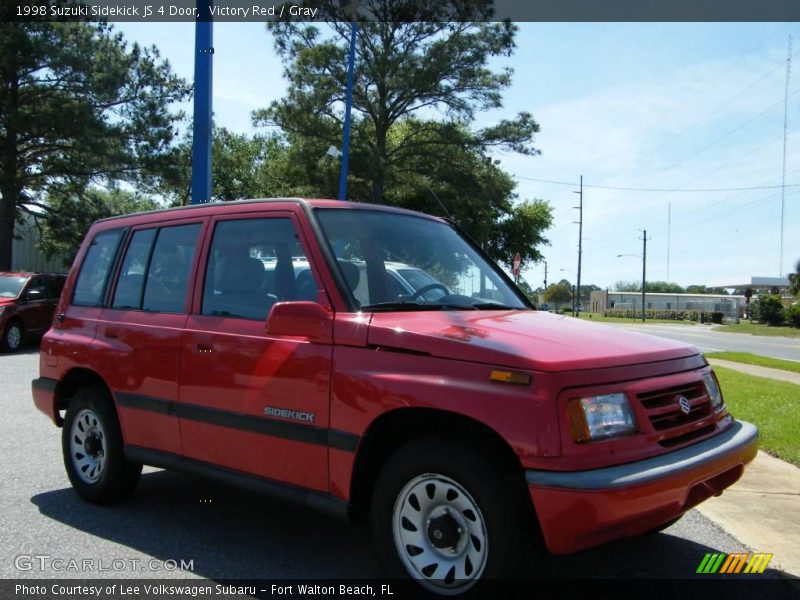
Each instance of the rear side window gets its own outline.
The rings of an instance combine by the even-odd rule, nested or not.
[[[185,303],[190,271],[193,261],[200,227],[199,223],[160,229],[149,262],[142,306],[143,310],[176,313],[184,312]]]
[[[95,307],[102,304],[110,272],[123,233],[122,229],[98,233],[92,241],[81,266],[76,283],[72,301],[74,305]]]
[[[145,274],[156,234],[156,229],[134,231],[123,262],[113,299],[112,308],[123,309],[141,309],[144,286]]]
[[[154,311],[159,312],[180,313],[184,310],[190,272],[195,253],[200,224],[187,225],[135,231],[124,257],[111,308]]]

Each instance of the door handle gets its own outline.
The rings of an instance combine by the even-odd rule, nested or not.
[[[197,351],[201,353],[209,353],[213,352],[213,344],[209,343],[197,343],[196,346]]]
[[[107,338],[116,339],[118,338],[118,329],[115,327],[106,327],[105,331],[105,335]]]

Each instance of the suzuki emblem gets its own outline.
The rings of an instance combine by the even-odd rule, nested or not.
[[[686,397],[681,395],[677,397],[677,401],[682,412],[687,416],[691,411],[691,403]]]

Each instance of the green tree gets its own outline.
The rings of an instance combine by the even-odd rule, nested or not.
[[[291,172],[291,163],[288,156],[289,150],[278,134],[262,135],[239,134],[222,127],[213,126],[212,131],[212,200],[224,201],[252,198],[282,196],[299,193],[295,190],[302,185],[293,186],[291,181],[303,179]],[[163,184],[159,191],[171,200],[172,205],[185,205],[191,202],[191,156],[192,148],[191,135],[187,135],[180,145],[176,153],[174,177]]]
[[[728,289],[722,288],[707,287],[704,285],[690,285],[685,289],[685,293],[692,294],[698,294],[729,295]]]
[[[568,283],[560,282],[559,283],[550,285],[545,291],[543,296],[545,301],[549,304],[554,304],[557,310],[562,304],[572,301],[572,288]]]
[[[48,217],[42,221],[40,229],[41,233],[40,247],[47,257],[57,255],[64,256],[67,267],[71,264],[87,231],[94,221],[108,217],[159,208],[159,204],[149,197],[131,192],[118,189],[105,190],[94,187],[68,194],[55,196],[47,199]]]
[[[783,324],[785,320],[785,310],[780,296],[771,294],[762,296],[758,299],[757,307],[753,308],[754,318],[769,325],[774,326]]]
[[[497,108],[502,106],[502,91],[511,84],[511,69],[493,70],[488,67],[491,58],[512,53],[516,28],[513,24],[480,22],[489,14],[475,2],[421,3],[405,0],[381,0],[362,8],[377,14],[379,21],[360,22],[357,40],[350,150],[351,198],[383,203],[387,183],[399,165],[423,158],[442,145],[459,145],[486,151],[495,147],[532,155],[538,152],[531,143],[539,127],[528,112],[483,129],[470,130],[476,111]],[[297,137],[314,156],[322,156],[330,145],[340,144],[343,118],[342,106],[346,85],[351,15],[346,14],[337,0],[317,2],[330,24],[324,36],[317,26],[286,22],[269,23],[276,51],[285,65],[284,74],[290,86],[286,97],[254,115],[257,122],[281,127],[293,143]],[[443,121],[424,121],[400,134],[395,128],[404,121],[439,110]]]
[[[795,265],[795,269],[793,273],[789,273],[787,276],[789,280],[789,289],[790,293],[797,297],[800,297],[800,260],[799,258]]]
[[[508,23],[439,22],[447,9],[437,3],[426,6],[401,0],[389,0],[370,4],[371,9],[385,11],[381,22],[360,23],[357,46],[348,186],[348,197],[399,206],[449,217],[501,264],[510,267],[517,251],[526,265],[542,259],[538,247],[549,242],[542,233],[552,225],[552,208],[543,199],[520,200],[514,192],[515,182],[489,155],[494,148],[532,155],[539,153],[531,144],[539,126],[527,112],[484,129],[471,128],[476,111],[501,106],[501,91],[509,85],[511,73],[508,69],[495,72],[487,67],[489,58],[513,51],[515,27]],[[346,22],[332,23],[326,37],[314,26],[285,23],[269,24],[277,52],[283,58],[290,91],[285,98],[254,114],[255,123],[280,127],[287,140],[289,157],[286,178],[295,194],[335,198],[338,192],[339,162],[323,159],[329,147],[341,144],[342,120],[341,104],[345,87],[349,27],[336,2],[326,2],[322,9]],[[401,22],[411,9],[420,22]],[[465,0],[461,8],[475,4]],[[429,118],[439,110],[438,120]]]
[[[685,293],[684,288],[678,284],[662,281],[646,281],[645,286],[645,291],[649,293]],[[615,285],[615,291],[636,292],[642,292],[641,282],[630,282],[618,281]]]
[[[520,278],[517,284],[518,288],[522,291],[532,304],[536,305],[540,304],[539,303],[538,295],[529,284],[525,280]]]
[[[169,63],[160,58],[157,49],[130,45],[110,25],[101,23],[29,22],[12,22],[4,17],[0,32],[0,245],[0,270],[10,268],[14,225],[22,210],[46,219],[51,210],[49,200],[84,197],[93,182],[113,187],[116,181],[127,181],[137,186],[154,185],[162,178],[169,178],[174,160],[175,122],[181,116],[170,111],[172,103],[187,98],[190,88],[172,73]],[[0,12],[14,11],[14,5],[5,2]]]

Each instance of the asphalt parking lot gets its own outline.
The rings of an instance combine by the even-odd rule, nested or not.
[[[0,407],[4,416],[0,423],[3,492],[0,496],[0,575],[4,578],[47,578],[116,577],[242,579],[380,578],[384,574],[376,563],[368,530],[362,526],[353,527],[308,510],[191,477],[147,468],[134,498],[122,504],[100,508],[81,501],[71,489],[62,465],[59,430],[32,406],[29,381],[38,375],[38,350],[31,345],[16,355],[0,355]],[[695,570],[707,552],[743,552],[749,549],[695,510],[663,533],[621,541],[567,557],[546,557],[537,568],[540,577],[621,579],[638,578],[675,580],[696,577]],[[44,555],[66,561],[90,559],[96,564],[124,561],[126,568],[87,572],[55,569],[49,562],[43,569],[40,560],[18,558]],[[788,598],[797,596],[797,589],[788,584],[765,586],[763,596],[751,585],[741,597]],[[151,570],[153,560],[191,561],[193,570]],[[769,579],[783,578],[782,573],[770,569],[758,578]],[[738,597],[735,588],[727,588],[727,597]],[[756,548],[752,551],[769,552],[768,548]]]

